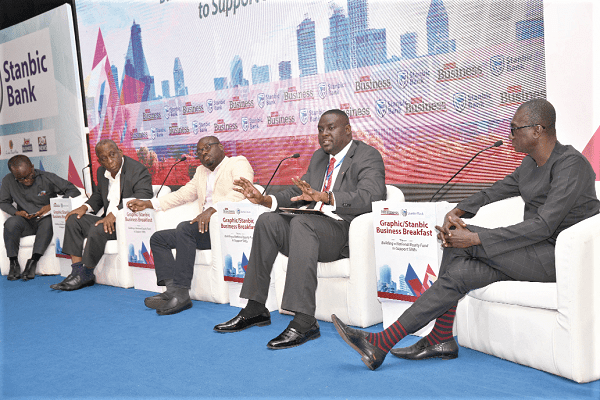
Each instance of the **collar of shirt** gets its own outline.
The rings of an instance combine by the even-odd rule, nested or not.
[[[212,171],[209,170],[207,177],[206,186],[206,192],[205,199],[203,207],[203,211],[210,207],[214,206],[213,196],[216,183],[216,179],[219,170],[223,162],[222,162]]]
[[[121,165],[117,173],[113,179],[112,175],[107,169],[104,174],[108,181],[108,190],[107,199],[109,202],[106,212],[107,215],[112,212],[115,217],[117,211],[120,198],[120,181],[122,169],[124,163],[124,159],[123,157]]]

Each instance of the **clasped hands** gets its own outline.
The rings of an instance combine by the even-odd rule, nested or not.
[[[467,224],[460,218],[465,212],[456,208],[446,214],[443,225],[441,227],[436,225],[435,228],[439,231],[437,236],[442,242],[442,247],[465,248],[481,244],[478,234],[467,229]]]
[[[255,204],[259,204],[264,206],[270,208],[272,204],[271,198],[268,196],[263,196],[250,181],[240,176],[240,179],[234,180],[234,190],[243,194],[246,199]],[[295,201],[322,202],[328,205],[329,197],[328,193],[314,190],[307,182],[297,177],[291,179],[295,186],[299,188],[302,192],[299,196],[292,197],[290,200]]]

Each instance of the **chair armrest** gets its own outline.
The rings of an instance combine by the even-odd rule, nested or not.
[[[357,217],[350,223],[349,234],[350,264],[350,278],[349,283],[351,290],[355,298],[353,302],[349,302],[349,304],[365,304],[370,299],[377,298],[377,275],[375,257],[373,217],[373,212],[368,212]],[[360,310],[353,310],[358,314]],[[352,309],[349,314],[352,315]]]
[[[587,360],[581,365],[591,365],[587,359],[600,359],[600,318],[596,318],[600,305],[600,214],[578,223],[560,233],[557,239],[555,250],[558,314],[557,322],[563,329],[571,334],[572,351],[580,350],[580,354],[574,356],[576,360]]]
[[[163,211],[156,212],[155,216],[156,226],[156,230],[175,229],[180,222],[192,220],[198,216],[200,212],[197,202],[191,202]]]

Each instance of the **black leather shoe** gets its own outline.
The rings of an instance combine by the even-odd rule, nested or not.
[[[23,281],[26,281],[34,279],[36,275],[37,261],[32,259],[29,259],[26,264],[26,266],[21,277]]]
[[[259,315],[247,318],[238,314],[237,316],[230,320],[226,322],[214,326],[214,330],[221,333],[236,332],[249,328],[253,326],[266,326],[271,324],[270,312],[266,311],[266,312],[259,314]]]
[[[185,301],[175,296],[174,296],[169,300],[160,308],[156,310],[157,314],[162,315],[168,315],[175,314],[188,309],[192,307],[192,303],[191,298],[188,297]]]
[[[8,273],[7,279],[11,281],[17,280],[21,278],[21,272],[20,265],[18,261],[19,260],[10,260],[9,275]]]
[[[62,281],[58,283],[50,285],[50,289],[51,288],[55,290],[62,290],[62,285],[71,280],[75,277],[74,276],[73,274],[70,274]]]
[[[301,333],[294,328],[287,327],[280,335],[268,342],[267,347],[271,349],[285,349],[301,345],[310,340],[313,340],[320,337],[320,329],[319,325],[316,320],[315,323],[306,333]]]
[[[376,346],[367,341],[367,332],[349,327],[333,314],[332,318],[335,328],[343,339],[348,344],[362,356],[361,359],[371,370],[377,369],[383,362],[387,354],[387,353]]]
[[[454,338],[438,344],[430,345],[426,337],[424,337],[417,342],[409,347],[392,349],[390,352],[395,356],[400,358],[414,360],[419,360],[437,357],[444,359],[453,359],[458,357],[458,353],[459,347]]]
[[[165,307],[169,300],[173,297],[173,295],[167,292],[163,292],[156,295],[149,297],[145,298],[144,302],[146,306],[147,307],[153,309],[159,309]]]
[[[96,279],[92,276],[91,278],[86,279],[81,275],[71,275],[57,286],[59,290],[68,291],[72,291],[81,289],[85,287],[94,285]]]

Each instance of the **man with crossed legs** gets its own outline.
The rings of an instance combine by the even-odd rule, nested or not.
[[[442,227],[436,226],[444,250],[438,280],[427,290],[387,329],[378,333],[369,333],[348,327],[334,315],[332,317],[336,328],[341,337],[362,356],[362,360],[372,371],[379,367],[389,352],[398,357],[408,359],[422,359],[436,357],[446,359],[458,357],[458,346],[453,337],[452,329],[458,301],[471,290],[483,287],[497,281],[510,280],[544,282],[556,282],[554,248],[558,234],[569,227],[598,213],[600,206],[595,190],[595,173],[586,158],[571,146],[563,145],[557,141],[555,128],[556,114],[553,106],[545,99],[533,99],[521,105],[512,119],[509,137],[516,152],[528,153],[516,170],[502,180],[459,203],[456,208],[447,213]],[[525,202],[524,221],[512,226],[490,229],[466,225],[460,217],[473,217],[483,205],[519,195]],[[406,335],[417,331],[436,318],[433,331],[411,347],[391,349]]]

